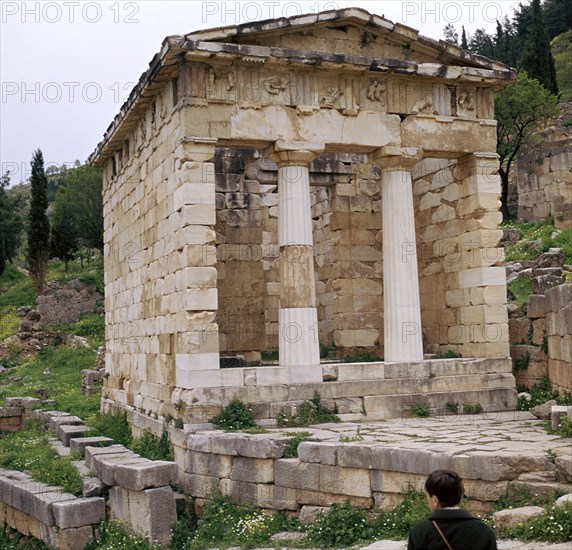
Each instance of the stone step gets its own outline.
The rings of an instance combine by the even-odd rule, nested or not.
[[[115,442],[112,438],[100,436],[89,436],[85,437],[72,437],[70,440],[70,448],[71,452],[78,451],[83,457],[85,454],[85,449],[87,446],[96,447],[107,447],[113,444]]]
[[[69,447],[71,438],[82,437],[87,433],[94,430],[92,428],[84,425],[71,425],[63,424],[58,426],[57,431],[57,435],[61,442],[65,445]]]

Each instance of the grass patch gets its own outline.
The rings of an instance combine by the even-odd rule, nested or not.
[[[0,306],[14,306],[18,307],[26,305],[35,306],[35,302],[36,294],[33,287],[31,278],[23,274],[14,266],[8,263],[4,272],[0,277]]]
[[[38,424],[32,424],[29,430],[7,435],[0,441],[0,466],[4,468],[21,471],[28,471],[34,480],[48,484],[60,487],[66,492],[81,496],[82,492],[82,481],[81,476],[69,458],[60,457],[54,448],[49,444],[48,435]]]
[[[462,358],[462,354],[457,353],[452,350],[447,350],[447,351],[436,354],[434,358],[437,359],[443,359],[458,358]]]
[[[54,329],[67,335],[73,335],[87,338],[92,348],[97,348],[105,343],[105,316],[102,314],[93,313],[84,315],[80,320],[74,323],[54,325]]]
[[[504,530],[499,533],[504,538],[510,538],[525,541],[542,541],[558,543],[569,542],[572,538],[572,505],[568,504],[562,506],[552,506],[546,509],[542,515],[527,521],[510,530]]]
[[[526,277],[520,277],[513,281],[507,285],[510,290],[515,296],[514,302],[522,309],[526,308],[529,298],[532,294],[531,280]]]
[[[123,550],[161,550],[160,546],[152,545],[143,537],[129,534],[123,524],[117,521],[103,521],[100,525],[96,532],[96,538],[85,546],[83,550],[112,550],[121,548]]]
[[[316,424],[333,423],[337,423],[341,421],[337,414],[337,409],[331,411],[321,403],[321,396],[316,391],[312,399],[303,403],[300,407],[298,413],[294,415],[281,411],[276,418],[278,426],[283,427],[305,427]]]
[[[426,404],[416,404],[411,407],[411,414],[413,417],[422,418],[426,418],[430,416],[430,410],[428,405]]]
[[[88,396],[81,393],[81,369],[93,369],[96,357],[96,353],[92,349],[59,347],[60,348],[47,348],[38,353],[36,357],[24,362],[17,366],[17,370],[0,374],[0,401],[7,397],[24,396],[37,397],[36,390],[40,388],[46,388],[49,397],[55,401],[54,408],[84,418],[95,413],[99,410],[100,397],[99,393]],[[13,376],[23,377],[18,381],[7,384],[7,378]]]
[[[559,234],[554,237],[551,236],[555,231],[554,220],[550,217],[545,220],[538,222],[520,222],[512,220],[503,223],[501,227],[508,228],[514,228],[518,230],[521,236],[520,241],[512,246],[507,247],[505,257],[508,262],[523,260],[533,260],[535,259],[550,248],[561,248],[562,252],[565,257],[565,263],[572,263],[572,227],[559,230]],[[535,246],[530,246],[530,241],[539,241]]]
[[[20,320],[19,316],[17,314],[17,306],[0,306],[0,341],[1,341],[13,335],[17,334],[19,326]]]
[[[280,512],[271,515],[251,507],[236,504],[226,497],[218,495],[213,497],[213,501],[204,506],[204,516],[199,520],[197,530],[183,548],[190,549],[200,549],[218,547],[240,546],[242,548],[251,548],[262,545],[266,545],[272,535],[279,532],[300,530],[300,525],[296,519],[291,518]]]

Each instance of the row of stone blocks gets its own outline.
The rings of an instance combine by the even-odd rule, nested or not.
[[[30,534],[53,546],[73,549],[82,548],[93,536],[93,530],[106,516],[106,504],[104,496],[108,496],[108,517],[125,523],[130,530],[141,535],[158,544],[166,545],[170,542],[172,524],[176,521],[176,498],[170,484],[177,482],[177,465],[173,462],[148,460],[121,445],[115,445],[111,438],[89,436],[92,428],[85,426],[79,417],[60,411],[29,410],[27,415],[42,421],[58,438],[63,445],[85,456],[85,468],[96,476],[83,478],[83,499],[63,493],[58,488],[31,481],[30,477],[19,472],[8,472],[21,488],[20,494],[7,489],[0,478],[0,498],[3,519],[12,527],[25,534]]]
[[[59,488],[35,481],[26,473],[0,469],[0,521],[26,535],[31,535],[43,541],[49,546],[64,549],[73,549],[82,548],[93,536],[93,530],[106,516],[105,500],[101,497],[81,498],[62,492]]]
[[[458,449],[442,450],[429,450],[425,447],[404,448],[396,444],[373,442],[350,443],[306,441],[298,445],[298,458],[283,458],[285,450],[292,438],[279,434],[247,435],[218,432],[203,432],[189,436],[182,480],[189,495],[206,500],[215,490],[239,500],[252,503],[263,508],[299,511],[309,506],[326,506],[347,500],[361,507],[389,508],[395,505],[404,493],[413,488],[421,490],[428,474],[435,469],[452,469],[458,471],[464,481],[465,491],[476,510],[487,510],[491,503],[507,493],[510,485],[537,479],[550,479],[560,486],[572,480],[572,456],[558,457],[554,464],[545,453],[532,451],[525,453],[502,451],[493,453],[476,449],[462,452]]]

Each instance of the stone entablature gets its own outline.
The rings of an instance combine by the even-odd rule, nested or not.
[[[236,388],[259,383],[239,381],[239,369],[219,369],[220,353],[239,353],[255,361],[261,351],[280,349],[279,383],[323,383],[318,344],[335,342],[341,356],[366,348],[394,361],[422,361],[424,332],[427,352],[453,350],[470,357],[508,357],[506,290],[497,228],[500,187],[492,93],[506,85],[516,74],[506,66],[418,36],[417,31],[355,9],[314,15],[168,38],[91,158],[104,172],[104,235],[106,259],[106,309],[107,351],[104,396],[120,404],[166,414],[179,399],[185,401],[195,388]],[[264,336],[250,346],[227,338],[229,318],[241,324],[254,321],[264,326]],[[252,151],[252,158],[229,177],[224,151]],[[242,262],[229,251],[236,245],[260,247],[263,254],[259,261]],[[438,323],[460,328],[454,335],[431,328]],[[264,300],[248,299],[248,284]],[[432,250],[423,258],[416,253],[423,246]],[[260,180],[275,172],[278,182]],[[260,177],[251,171],[261,165]]]

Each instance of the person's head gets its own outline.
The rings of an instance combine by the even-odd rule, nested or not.
[[[428,477],[425,484],[425,489],[428,494],[428,502],[432,512],[439,508],[447,508],[457,506],[460,502],[463,495],[463,484],[458,474],[454,471],[442,470],[435,470]]]

